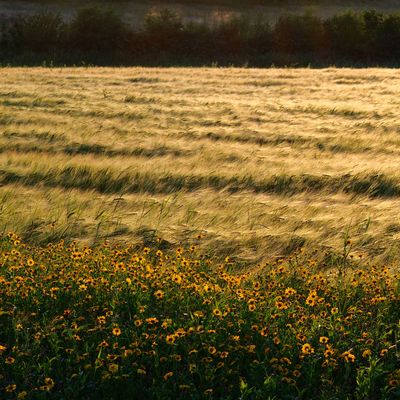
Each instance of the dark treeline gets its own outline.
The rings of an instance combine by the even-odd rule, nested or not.
[[[5,64],[41,64],[45,62],[71,65],[83,63],[101,65],[208,65],[217,63],[221,65],[249,65],[253,66],[284,65],[387,65],[400,66],[400,14],[383,14],[373,11],[358,13],[350,12],[323,19],[310,14],[282,16],[273,26],[261,19],[253,20],[243,17],[235,18],[212,25],[201,23],[183,23],[178,15],[168,10],[164,10],[147,15],[140,29],[132,29],[111,9],[87,8],[79,11],[68,24],[58,14],[44,13],[31,16],[21,16],[7,23],[0,24],[0,63]]]

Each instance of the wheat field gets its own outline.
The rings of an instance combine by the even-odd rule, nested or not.
[[[0,73],[0,232],[14,231],[27,240],[37,243],[76,239],[90,244],[106,239],[141,242],[160,237],[173,245],[202,236],[202,247],[219,256],[233,255],[244,262],[253,264],[269,258],[285,256],[300,247],[340,252],[345,238],[352,238],[354,253],[387,263],[399,259],[400,153],[400,76],[395,69],[271,69],[265,70],[224,68],[1,68]]]

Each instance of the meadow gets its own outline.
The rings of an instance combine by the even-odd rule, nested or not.
[[[9,399],[326,399],[397,399],[400,395],[399,343],[400,327],[399,233],[400,177],[398,169],[400,78],[395,69],[370,69],[124,68],[4,68],[0,69],[0,398]]]
[[[371,266],[349,259],[350,242],[346,243],[344,255],[333,268],[326,269],[308,253],[300,252],[287,259],[265,264],[257,275],[238,271],[237,265],[228,258],[218,265],[199,251],[196,243],[167,252],[161,251],[161,240],[151,248],[145,247],[138,251],[131,245],[120,246],[108,243],[92,248],[59,242],[40,248],[27,246],[11,232],[0,240],[0,297],[0,394],[3,399],[233,399],[398,399],[400,394],[399,343],[399,275],[386,266]]]
[[[397,260],[400,228],[397,213],[399,207],[400,179],[398,167],[400,121],[398,117],[400,78],[394,69],[268,69],[102,68],[2,68],[0,75],[0,232],[14,231],[32,243],[44,244],[62,239],[75,239],[91,244],[110,238],[152,244],[156,236],[163,237],[166,246],[176,245],[199,234],[205,235],[204,245],[212,255],[231,256],[254,265],[266,259],[288,255],[297,248],[320,248],[329,253],[342,251],[344,237],[352,238],[354,250],[375,261],[388,262]]]

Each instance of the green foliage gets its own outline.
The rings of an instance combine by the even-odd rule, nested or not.
[[[40,53],[53,52],[62,47],[66,32],[66,26],[59,15],[48,12],[31,16],[23,16],[17,17],[9,29],[5,32],[3,40],[3,45],[10,50],[14,51],[21,51],[36,52]]]
[[[381,23],[377,25],[376,30],[376,50],[378,57],[386,59],[391,58],[400,59],[400,15],[389,15],[385,17],[381,17]]]
[[[151,12],[146,15],[142,33],[144,42],[146,46],[146,51],[153,52],[157,54],[162,53],[179,53],[180,49],[181,49],[184,25],[180,17],[176,14],[167,9],[163,9],[160,11],[155,13]]]
[[[110,8],[89,7],[79,10],[70,23],[64,23],[58,14],[47,13],[26,17],[18,17],[11,26],[4,26],[0,47],[9,57],[26,56],[34,62],[36,56],[46,54],[65,63],[77,60],[98,64],[103,63],[137,64],[144,63],[220,63],[247,64],[301,62],[323,63],[342,62],[377,63],[400,62],[400,16],[396,14],[382,14],[375,11],[369,11],[361,13],[349,12],[331,17],[324,20],[311,14],[281,16],[272,27],[261,18],[253,20],[244,16],[234,17],[213,25],[202,23],[184,23],[180,15],[167,9],[151,12],[144,19],[142,26],[135,30],[129,26]]]
[[[366,30],[364,18],[361,14],[357,14],[353,12],[348,12],[344,14],[335,16],[327,20],[325,23],[326,40],[330,49],[333,53],[344,57],[357,58],[361,57],[365,54],[367,42],[366,37]]]
[[[301,16],[291,15],[280,17],[274,29],[274,46],[276,51],[280,51],[292,54],[319,52],[323,42],[324,36],[322,21],[318,18],[309,13]]]
[[[291,258],[264,265],[258,276],[240,272],[228,256],[223,264],[217,264],[198,252],[196,244],[164,251],[161,238],[153,240],[153,248],[103,244],[94,248],[80,247],[75,243],[50,243],[45,247],[27,247],[14,233],[0,239],[0,376],[0,394],[2,399],[119,399],[123,398],[136,399],[294,399],[398,399],[400,376],[397,351],[400,314],[398,284],[399,276],[387,267],[377,268],[369,265],[349,264],[345,281],[338,281],[334,264],[329,276],[320,272],[321,265],[301,251]]]
[[[71,49],[75,49],[82,52],[113,52],[124,48],[129,35],[128,28],[119,16],[110,8],[105,9],[91,7],[80,10],[70,24],[68,32],[68,44]]]

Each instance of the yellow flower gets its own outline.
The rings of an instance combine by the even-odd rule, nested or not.
[[[159,300],[163,299],[164,295],[164,292],[160,290],[157,290],[154,294],[155,297]]]
[[[253,303],[252,303],[248,305],[248,310],[251,312],[255,311],[256,307],[257,306]]]
[[[367,349],[363,351],[362,356],[364,358],[366,358],[370,356],[372,352],[371,351],[370,349]]]
[[[117,336],[121,335],[121,329],[117,327],[114,327],[112,331],[113,335]]]
[[[182,281],[182,277],[180,275],[177,274],[173,275],[172,280],[172,281],[178,284],[180,284]]]
[[[339,310],[338,309],[337,307],[333,307],[331,310],[331,314],[333,315],[337,314]]]
[[[127,350],[124,350],[124,355],[123,353],[124,358],[125,358],[129,357],[133,355],[133,350],[129,349],[125,349]]]
[[[166,342],[169,344],[173,344],[175,342],[176,338],[174,334],[170,335],[167,335],[166,338]]]
[[[306,344],[302,345],[301,352],[302,350],[303,355],[308,355],[314,353],[314,348],[308,343],[304,343]]]
[[[297,370],[294,370],[293,372],[293,376],[296,377],[300,377],[301,376],[301,372]]]
[[[324,354],[325,358],[328,358],[334,355],[334,350],[330,348],[326,349],[328,350],[325,350]]]
[[[314,307],[316,303],[316,302],[315,298],[309,296],[308,298],[307,296],[306,303],[307,305],[311,307]]]
[[[204,317],[204,315],[205,315],[203,311],[195,311],[194,314],[195,317],[200,318]]]
[[[173,376],[173,372],[171,371],[167,373],[166,373],[163,378],[164,380],[165,381],[166,381],[172,377]]]
[[[15,391],[17,386],[16,384],[10,384],[5,388],[6,390],[6,392],[10,393]]]
[[[208,351],[211,355],[215,354],[217,350],[216,349],[214,346],[210,346],[208,349]]]
[[[353,354],[349,351],[344,351],[346,352],[342,353],[342,357],[344,358],[346,362],[350,362],[354,363],[355,362],[355,358],[354,354]]]
[[[296,294],[297,292],[296,290],[290,287],[289,287],[285,289],[285,295],[288,296]]]
[[[286,304],[281,301],[277,301],[276,303],[275,301],[275,307],[279,310],[287,309],[289,307]]]
[[[15,358],[11,357],[6,357],[5,362],[7,364],[13,364],[15,362]]]
[[[51,388],[55,385],[54,380],[52,378],[46,377],[44,380],[45,385]]]
[[[328,337],[322,336],[319,338],[319,342],[322,344],[324,344],[328,343],[329,339]]]
[[[222,312],[217,308],[213,310],[213,314],[216,316],[220,317],[222,314]]]
[[[112,363],[108,366],[108,370],[112,373],[114,373],[118,372],[119,368],[120,367],[116,364]]]
[[[247,352],[250,353],[255,353],[256,346],[254,345],[248,345],[247,348]]]
[[[167,329],[170,324],[171,323],[167,320],[164,320],[161,325],[161,326],[163,329]]]

